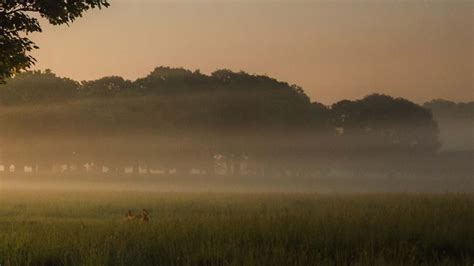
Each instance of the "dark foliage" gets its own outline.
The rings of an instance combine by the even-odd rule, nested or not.
[[[434,151],[438,149],[437,129],[437,125],[432,116],[431,112],[410,101],[400,98],[394,98],[385,95],[373,94],[360,100],[352,101],[344,100],[337,103],[332,106],[333,116],[335,124],[341,128],[343,136],[348,136],[351,146],[358,151],[365,150],[373,150],[379,148],[385,149],[390,146],[392,149],[403,150]]]
[[[345,100],[328,107],[316,102],[312,102],[300,87],[263,76],[225,70],[219,70],[209,75],[180,68],[159,67],[147,76],[133,82],[119,77],[109,77],[80,83],[56,76],[49,71],[21,73],[0,88],[0,114],[1,138],[11,140],[3,144],[4,157],[16,161],[39,161],[83,164],[88,163],[121,166],[138,161],[160,168],[184,171],[197,167],[208,173],[215,172],[218,165],[225,165],[225,172],[232,174],[248,173],[277,175],[290,172],[294,175],[312,173],[327,167],[336,158],[345,158],[353,164],[361,157],[402,157],[406,154],[432,154],[439,148],[437,126],[430,111],[408,100],[375,94],[356,101]]]
[[[44,72],[36,71],[20,73],[15,78],[10,80],[7,85],[0,86],[0,102],[5,105],[27,104],[42,103],[49,103],[73,99],[77,96],[78,89],[80,85],[79,83],[70,79],[58,77],[48,69]]]
[[[29,68],[34,64],[35,60],[28,52],[38,48],[26,35],[34,32],[41,32],[41,27],[35,14],[47,19],[53,25],[67,24],[82,16],[83,12],[93,8],[107,7],[109,5],[107,0],[5,0],[0,0],[0,83],[3,83],[6,78],[11,77],[20,71]]]

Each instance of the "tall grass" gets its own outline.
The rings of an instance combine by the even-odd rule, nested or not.
[[[0,195],[0,265],[11,265],[471,265],[474,261],[474,195],[466,194],[377,194],[355,195],[282,194],[241,194],[141,193],[125,192],[121,193],[101,192],[88,193],[28,192],[3,191]],[[148,208],[152,210],[152,221],[148,223],[125,222],[123,218],[126,210]]]

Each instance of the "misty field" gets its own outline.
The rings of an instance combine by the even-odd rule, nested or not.
[[[470,194],[375,194],[327,195],[304,193],[257,193],[253,194],[237,193],[200,193],[78,192],[23,192],[3,190],[0,196],[0,264],[4,266],[13,265],[320,265],[471,265],[474,260],[474,196]],[[148,223],[123,220],[128,208],[137,211],[143,207],[151,210],[152,220]]]

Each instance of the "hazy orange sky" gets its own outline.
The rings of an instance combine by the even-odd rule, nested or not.
[[[111,0],[112,6],[108,9],[90,12],[70,26],[55,27],[44,24],[44,32],[32,36],[41,49],[33,53],[38,60],[36,69],[49,68],[61,76],[66,76],[78,80],[88,80],[110,75],[119,75],[132,80],[144,76],[160,65],[198,69],[206,73],[222,68],[259,74],[264,74],[302,86],[312,99],[328,104],[344,98],[358,98],[373,92],[378,92],[411,99],[418,102],[439,98],[461,101],[474,100],[474,0],[460,1],[453,0],[439,1],[425,0],[329,1],[199,0],[176,1],[150,0]]]

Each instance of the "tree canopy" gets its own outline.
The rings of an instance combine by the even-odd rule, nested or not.
[[[118,77],[105,77],[97,80],[78,82],[65,78],[58,77],[48,70],[44,72],[37,71],[23,72],[0,87],[0,103],[6,106],[17,106],[47,104],[52,108],[56,105],[60,106],[63,102],[76,101],[68,106],[72,110],[62,110],[63,114],[76,112],[76,119],[82,117],[85,121],[76,121],[71,124],[86,126],[103,114],[111,112],[109,118],[117,122],[117,126],[132,128],[140,127],[137,121],[143,121],[141,125],[150,128],[163,127],[168,124],[171,128],[188,127],[192,125],[215,130],[250,128],[263,130],[317,128],[316,123],[325,124],[328,117],[327,108],[321,104],[311,103],[308,96],[297,85],[290,85],[265,76],[251,75],[244,72],[235,73],[227,70],[216,71],[211,76],[179,68],[158,67],[146,77],[131,81]],[[229,79],[216,74],[224,72],[233,77]],[[147,123],[142,119],[154,119],[156,123]],[[66,124],[57,124],[64,129]],[[46,116],[42,123],[48,123]],[[103,120],[104,125],[109,122]]]
[[[47,104],[49,112],[38,112],[34,117],[44,125],[55,122],[56,126],[65,130],[70,123],[78,133],[77,125],[82,127],[103,125],[103,130],[118,130],[111,125],[128,130],[145,127],[164,130],[166,126],[170,129],[197,127],[207,130],[236,130],[279,131],[311,131],[332,134],[338,130],[342,130],[340,137],[361,135],[371,138],[373,143],[378,138],[382,143],[400,147],[419,146],[424,145],[436,147],[437,126],[430,111],[405,99],[375,94],[356,101],[343,100],[330,107],[310,100],[301,87],[276,80],[270,77],[226,70],[218,70],[209,75],[180,68],[158,67],[145,77],[132,81],[115,76],[102,78],[97,80],[78,82],[57,76],[49,70],[24,72],[0,86],[0,103],[5,106],[15,106]],[[61,106],[66,102],[70,102],[68,109],[63,107],[60,116],[66,119],[61,123],[56,123],[58,116],[54,119],[38,118],[40,114],[46,115],[55,112],[54,106]],[[24,127],[35,125],[36,121],[30,121]],[[41,127],[33,131],[40,132]],[[25,118],[17,119],[24,122]],[[40,108],[35,105],[32,109]],[[12,120],[11,125],[16,123]]]
[[[7,85],[0,86],[0,102],[5,105],[18,104],[48,103],[67,100],[76,97],[80,83],[67,78],[61,78],[57,76],[49,70],[44,71],[46,72],[36,71],[24,72],[20,73],[13,79],[9,80]]]
[[[145,77],[132,81],[115,76],[81,82],[59,77],[50,71],[37,71],[21,73],[0,86],[0,140],[9,140],[0,144],[5,156],[19,160],[79,161],[118,165],[140,160],[167,168],[189,169],[197,165],[213,165],[218,158],[225,158],[230,172],[238,172],[239,162],[253,165],[253,172],[310,172],[319,167],[325,167],[323,162],[334,162],[338,158],[349,158],[352,163],[363,157],[400,156],[417,153],[432,154],[439,148],[437,124],[429,110],[405,99],[376,94],[357,100],[343,100],[331,106],[311,101],[301,87],[276,80],[270,77],[226,70],[218,70],[209,75],[180,68],[158,67]]]
[[[108,0],[25,0],[21,1],[11,0],[2,0],[0,3],[0,83],[4,82],[6,78],[10,77],[22,70],[30,67],[34,64],[35,60],[28,52],[38,48],[33,41],[26,36],[30,33],[37,32],[41,32],[41,26],[38,19],[38,15],[44,18],[54,25],[67,24],[82,16],[84,12],[92,8],[96,8],[109,7]]]
[[[353,101],[345,100],[338,102],[332,106],[334,120],[335,124],[341,128],[344,135],[359,138],[358,142],[353,139],[349,142],[360,148],[372,145],[377,145],[384,148],[389,147],[394,149],[425,150],[437,150],[439,147],[437,125],[430,111],[414,103],[402,98],[394,98],[386,95],[374,94],[361,99]]]

